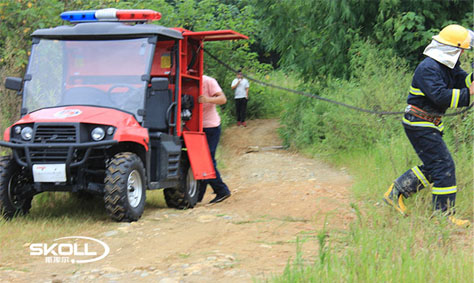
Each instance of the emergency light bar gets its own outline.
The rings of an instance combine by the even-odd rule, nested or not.
[[[80,22],[103,21],[150,21],[157,20],[161,19],[161,13],[151,10],[144,9],[142,10],[120,10],[113,8],[109,8],[107,9],[94,10],[80,11],[69,11],[61,13],[60,17],[63,20],[71,22]]]

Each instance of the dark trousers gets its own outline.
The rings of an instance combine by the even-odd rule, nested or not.
[[[215,159],[215,155],[217,147],[219,142],[221,131],[221,126],[211,128],[205,128],[203,129],[206,135],[214,167],[216,174],[216,178],[214,179],[204,180],[200,182],[200,188],[198,201],[201,201],[205,193],[208,183],[212,188],[215,194],[219,196],[228,194],[230,192],[226,184],[222,180],[219,172],[217,169],[217,164]]]
[[[423,165],[419,167],[428,180],[434,184],[432,189],[434,209],[445,211],[449,207],[454,206],[456,191],[456,186],[455,163],[442,137],[442,133],[436,129],[428,127],[413,127],[408,125],[404,125],[406,134],[417,154],[423,163]]]
[[[235,99],[236,111],[237,121],[240,122],[245,122],[246,116],[246,112],[248,99],[246,98],[238,98],[240,99]]]

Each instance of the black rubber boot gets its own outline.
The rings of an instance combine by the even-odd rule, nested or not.
[[[407,171],[394,181],[395,186],[402,195],[406,198],[417,192],[422,189],[429,185],[429,179],[425,177],[425,176],[417,165],[416,167],[412,168]]]
[[[433,215],[440,215],[444,218],[445,216],[449,223],[462,228],[466,228],[470,226],[470,221],[468,220],[459,219],[454,216],[455,212],[455,205],[456,193],[452,193],[454,194],[438,195],[433,194],[433,211],[434,209]]]
[[[454,215],[455,213],[455,208],[454,210],[455,205],[456,193],[452,193],[454,194],[439,195],[435,194],[431,195],[433,196],[432,200],[433,206],[433,210],[435,211],[439,211],[450,215]]]

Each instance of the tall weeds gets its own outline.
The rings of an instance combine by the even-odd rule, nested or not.
[[[401,122],[401,115],[391,116],[383,116],[363,113],[325,102],[304,97],[298,97],[286,107],[281,119],[283,126],[281,133],[286,144],[326,159],[331,162],[352,168],[352,172],[361,179],[364,184],[362,191],[355,190],[356,195],[367,197],[379,195],[395,178],[409,168],[421,163],[405,136]],[[307,91],[338,101],[368,109],[383,111],[403,111],[404,109],[413,71],[408,69],[402,59],[394,57],[389,52],[382,54],[369,43],[355,45],[354,58],[350,64],[357,70],[356,77],[349,80],[330,79],[323,85],[307,86]],[[443,118],[446,129],[444,138],[456,162],[458,186],[460,188],[459,207],[462,211],[472,211],[472,201],[462,201],[463,195],[472,200],[473,175],[472,169],[473,151],[474,116],[471,111],[466,114]]]
[[[380,198],[393,180],[406,170],[421,163],[404,134],[400,116],[381,116],[365,114],[320,101],[299,97],[284,110],[281,120],[284,127],[281,134],[286,144],[335,164],[349,169],[355,180],[352,192],[360,207],[352,207],[359,216],[347,234],[342,234],[343,242],[331,242],[332,234],[342,233],[337,231],[327,231],[330,235],[326,248],[313,265],[304,269],[288,266],[282,275],[273,279],[278,282],[467,282],[473,279],[473,245],[471,229],[458,229],[449,225],[445,219],[431,218],[431,191],[427,188],[406,201],[411,215],[405,218],[383,205]],[[348,80],[329,79],[317,86],[306,86],[306,90],[332,99],[368,109],[394,111],[400,111],[404,109],[413,71],[408,68],[401,59],[393,56],[389,51],[381,52],[370,43],[357,43],[352,51],[351,67],[357,70],[355,77]],[[444,137],[455,160],[458,187],[457,204],[457,216],[473,221],[473,112],[458,116],[445,118],[446,131]],[[469,70],[470,66],[463,64]]]

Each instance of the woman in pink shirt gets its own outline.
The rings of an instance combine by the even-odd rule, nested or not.
[[[217,178],[203,181],[201,183],[198,201],[202,201],[207,185],[210,184],[216,196],[210,203],[218,203],[230,197],[231,193],[226,184],[222,180],[216,165],[215,155],[221,132],[221,126],[220,128],[221,119],[216,109],[216,105],[224,105],[227,101],[226,97],[218,83],[214,78],[204,75],[202,77],[203,91],[202,95],[198,98],[199,103],[203,103],[203,129],[206,135]]]

